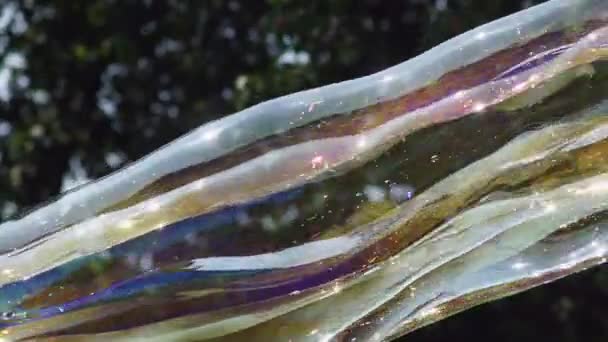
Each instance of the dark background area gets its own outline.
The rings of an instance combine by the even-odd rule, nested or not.
[[[155,1],[116,0],[74,1],[0,0],[0,219],[6,219],[22,209],[39,203],[76,184],[100,177],[146,154],[198,126],[264,100],[300,90],[369,74],[401,62],[469,29],[542,1],[516,0],[359,0],[304,1],[260,0]],[[608,341],[608,273],[605,266],[516,296],[479,307],[402,338],[408,341],[462,341],[472,339],[492,341]]]

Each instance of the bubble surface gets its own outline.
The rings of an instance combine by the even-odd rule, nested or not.
[[[132,340],[136,339],[238,341],[316,341],[389,340],[478,304],[531,288],[606,261],[608,254],[608,40],[608,2],[590,0],[555,0],[484,26],[453,39],[412,60],[367,77],[299,93],[266,102],[204,126],[114,174],[71,191],[52,202],[0,226],[0,339]]]

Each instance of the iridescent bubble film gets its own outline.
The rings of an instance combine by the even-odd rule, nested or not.
[[[411,60],[371,76],[302,92],[264,103],[203,126],[120,171],[72,191],[0,226],[0,340],[34,340],[283,341],[386,341],[473,306],[539,285],[606,261],[608,250],[608,21],[608,2],[599,0],[554,0],[463,34]]]

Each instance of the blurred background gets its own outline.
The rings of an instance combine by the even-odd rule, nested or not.
[[[135,160],[202,124],[265,100],[289,93],[369,74],[401,62],[471,28],[541,2],[528,0],[337,0],[326,1],[250,0],[159,1],[147,0],[98,0],[76,1],[0,0],[0,220],[6,220],[20,211],[80,184],[102,176]],[[608,268],[604,266],[513,297],[476,308],[407,336],[404,341],[463,341],[469,339],[500,341],[534,340],[569,341],[608,341]]]

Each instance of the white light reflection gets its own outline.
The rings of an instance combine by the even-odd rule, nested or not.
[[[313,329],[313,330],[309,332],[308,336],[311,336],[316,334],[320,331],[317,329]]]
[[[599,181],[601,182],[596,182],[586,187],[579,189],[575,190],[575,194],[579,195],[586,194],[595,194],[602,193],[608,191],[608,181]]]
[[[518,93],[523,91],[527,88],[528,84],[528,82],[521,82],[513,87],[513,91],[517,92]]]
[[[559,265],[559,268],[562,270],[567,270],[571,269],[577,265],[577,260],[571,260],[573,261],[566,262]]]
[[[593,255],[596,257],[600,257],[600,258],[608,254],[608,248],[607,246],[596,241],[591,242],[591,246],[594,250]]]
[[[598,34],[594,32],[595,33],[592,33],[588,35],[588,39],[592,41],[596,41],[598,38]]]
[[[364,149],[368,144],[367,145],[367,140],[365,136],[363,136],[358,139],[356,144],[357,148],[362,149]]]
[[[390,82],[394,80],[396,78],[392,75],[387,75],[383,77],[382,82]]]
[[[316,106],[323,103],[323,101],[315,101],[311,103],[310,103],[307,110],[309,112],[315,111],[314,110]]]
[[[421,316],[423,317],[427,317],[439,314],[441,313],[441,311],[438,307],[434,307],[425,310],[421,312]]]
[[[211,141],[217,139],[221,130],[219,129],[213,129],[203,133],[201,137],[203,141]]]
[[[544,204],[544,209],[546,213],[550,213],[555,212],[557,208],[555,204],[549,202]]]
[[[484,111],[487,106],[486,104],[482,103],[475,103],[472,108],[473,111],[476,112],[480,112]]]
[[[315,169],[321,167],[324,163],[324,159],[322,155],[320,155],[313,157],[311,160],[312,168]]]
[[[132,219],[125,219],[118,224],[118,228],[123,229],[130,229],[134,227],[135,223]]]
[[[203,179],[204,180],[199,180],[195,182],[194,183],[194,189],[197,190],[202,190],[205,185],[205,180]]]
[[[453,96],[453,98],[459,100],[457,99],[462,99],[465,95],[465,91],[460,91],[456,92]]]
[[[319,339],[319,342],[328,342],[332,340],[333,339],[333,335],[331,334],[323,334],[325,335],[321,335]]]
[[[332,290],[334,294],[337,294],[341,292],[342,290],[342,285],[341,287],[340,283],[335,283]]]
[[[145,204],[145,210],[149,212],[153,212],[158,211],[161,207],[159,201],[155,200],[150,200],[149,202]]]
[[[529,266],[529,263],[523,262],[515,262],[512,266],[513,269],[517,270],[521,270]]]
[[[206,130],[205,130],[198,135],[200,136],[198,136],[192,140],[189,144],[190,145],[196,146],[201,143],[208,143],[217,140],[222,130],[223,129],[217,128],[210,128]]]

